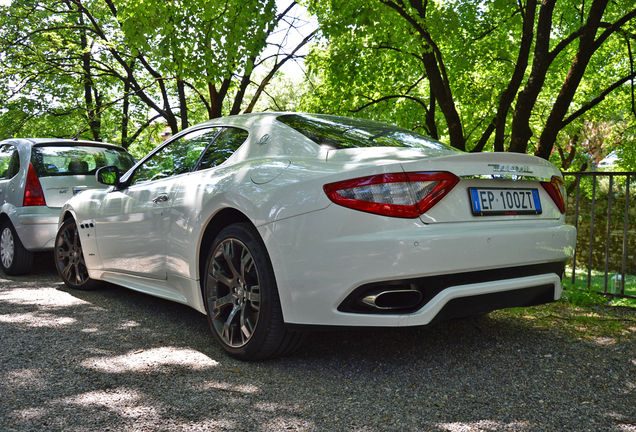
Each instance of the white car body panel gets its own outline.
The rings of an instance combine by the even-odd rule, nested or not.
[[[565,225],[565,220],[539,182],[561,174],[545,160],[526,155],[489,153],[425,156],[422,151],[387,148],[332,150],[320,147],[298,132],[276,121],[274,113],[223,118],[200,125],[234,126],[250,130],[249,139],[221,165],[164,180],[134,185],[122,190],[87,191],[70,199],[64,206],[60,223],[69,215],[85,228],[79,231],[90,277],[183,303],[205,314],[201,285],[201,264],[208,256],[201,243],[207,229],[218,214],[229,209],[239,212],[257,228],[267,248],[276,279],[285,323],[298,326],[393,327],[429,324],[450,300],[553,284],[555,301],[561,296],[560,274],[551,272],[525,276],[510,276],[496,281],[450,284],[416,311],[407,313],[356,313],[337,309],[352,292],[366,284],[537,266],[564,263],[572,256],[576,237],[575,228]],[[413,219],[394,218],[356,211],[333,203],[323,191],[324,184],[373,175],[421,171],[449,171],[463,179],[449,194],[425,214]],[[513,215],[478,217],[471,214],[467,188],[486,183],[512,188],[529,187],[538,189],[543,209],[542,215]],[[153,199],[165,193],[169,200],[153,204]]]
[[[104,196],[95,221],[97,228],[96,234],[99,240],[97,247],[104,269],[109,270],[125,269],[132,274],[159,279],[166,279],[166,256],[169,233],[171,226],[171,208],[180,183],[187,176],[183,175],[150,183],[151,187],[146,184],[135,185],[123,191],[112,191]],[[150,256],[147,251],[153,251]]]
[[[386,231],[377,215],[361,214],[355,219],[329,230],[333,220],[342,220],[342,213],[348,210],[333,204],[326,210],[274,223],[260,228],[275,267],[281,275],[278,280],[286,322],[298,324],[315,325],[325,322],[335,325],[352,326],[364,319],[364,326],[400,326],[405,316],[368,316],[363,319],[360,315],[338,312],[337,307],[352,290],[361,285],[389,279],[403,279],[478,271],[487,269],[513,267],[522,263],[529,265],[563,260],[564,254],[574,253],[570,246],[560,250],[551,247],[556,243],[572,245],[576,237],[574,228],[558,223],[545,224],[533,222],[506,226],[498,222],[422,225],[419,221],[405,220],[394,230]],[[428,315],[424,313],[410,319],[411,325],[428,323],[431,318],[429,309]],[[481,293],[493,292],[480,283]],[[522,288],[528,280],[519,280],[516,287]],[[442,301],[448,298],[440,294],[434,301]],[[532,245],[519,249],[518,244]]]

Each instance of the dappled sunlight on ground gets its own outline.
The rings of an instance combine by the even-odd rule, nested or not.
[[[613,345],[614,344],[618,342],[615,338],[605,337],[591,337],[590,340],[601,346]]]
[[[12,386],[18,389],[27,390],[36,390],[45,388],[49,383],[45,375],[39,371],[30,369],[21,369],[9,372],[3,375],[2,377],[6,385]]]
[[[28,408],[11,413],[9,416],[16,420],[20,420],[28,423],[29,422],[37,420],[44,417],[48,414],[49,410],[41,407],[35,408]]]
[[[0,315],[0,322],[11,323],[17,323],[29,326],[30,327],[54,327],[73,324],[77,321],[73,318],[67,317],[59,317],[42,313],[24,313],[18,314]]]
[[[202,387],[203,390],[219,390],[229,392],[241,393],[248,394],[255,394],[260,391],[259,387],[252,385],[234,385],[224,382],[217,382],[213,381],[204,383]]]
[[[189,349],[170,347],[164,347],[144,350],[136,350],[123,355],[115,356],[109,356],[94,358],[89,358],[80,363],[85,367],[111,373],[136,372],[170,372],[175,367],[179,367],[197,370],[218,366],[218,362],[197,351]]]
[[[606,313],[603,309],[531,308],[513,313],[493,313],[478,319],[452,321],[424,329],[310,333],[303,348],[294,355],[270,361],[246,363],[227,357],[214,341],[205,316],[187,307],[110,285],[98,291],[74,291],[57,282],[54,273],[39,286],[34,280],[6,277],[11,283],[0,283],[0,422],[2,431],[49,430],[78,431],[82,430],[191,431],[328,431],[385,432],[416,430],[442,432],[540,432],[562,430],[584,430],[577,426],[588,425],[591,431],[636,432],[630,422],[636,421],[636,353],[634,336],[636,317],[631,310]],[[613,334],[606,334],[600,324],[609,325]]]
[[[142,401],[147,398],[145,395],[136,391],[126,388],[103,391],[94,391],[85,393],[55,401],[52,403],[71,405],[75,405],[83,407],[103,407],[120,416],[128,418],[137,418],[142,416],[149,417],[158,417],[157,410],[154,408],[143,404]]]
[[[527,422],[517,422],[505,424],[487,420],[480,421],[469,423],[443,423],[438,425],[441,430],[451,432],[477,432],[506,431],[513,430],[518,431],[531,430],[531,425]]]
[[[273,419],[266,422],[262,425],[263,432],[284,430],[299,431],[318,431],[322,429],[316,427],[313,423],[307,421],[301,418],[287,417],[280,417]]]
[[[37,305],[40,309],[51,308],[58,308],[81,305],[88,305],[89,303],[67,293],[61,292],[55,288],[42,288],[36,289],[32,288],[20,289],[16,288],[11,290],[5,291],[0,293],[0,301],[16,304],[24,305],[29,304]]]

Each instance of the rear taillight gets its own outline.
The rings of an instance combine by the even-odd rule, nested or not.
[[[46,205],[43,190],[39,181],[38,177],[32,164],[30,163],[28,168],[23,204],[23,206],[42,206]]]
[[[418,173],[400,173],[376,175],[328,184],[323,187],[325,192],[331,201],[342,206],[366,212],[387,216],[407,218],[415,218],[426,212],[444,197],[459,181],[458,177],[448,172],[420,172]]]
[[[552,199],[556,205],[561,214],[565,214],[566,209],[565,196],[565,184],[562,178],[557,176],[553,176],[550,182],[541,182],[541,184]]]

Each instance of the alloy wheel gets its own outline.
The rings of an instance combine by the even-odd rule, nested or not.
[[[226,346],[234,348],[239,348],[247,344],[253,335],[259,320],[261,301],[261,293],[258,269],[251,252],[243,242],[236,238],[227,238],[217,245],[211,257],[207,282],[209,287],[207,302],[214,330]]]
[[[10,268],[13,263],[15,250],[15,246],[14,242],[13,235],[10,228],[5,227],[0,237],[0,259],[5,269],[6,268]]]
[[[76,286],[86,283],[89,279],[88,271],[84,259],[77,226],[74,222],[69,223],[65,223],[57,237],[56,242],[56,263],[58,270],[64,281]]]

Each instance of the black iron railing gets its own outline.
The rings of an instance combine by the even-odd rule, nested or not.
[[[635,266],[628,262],[628,257],[633,261],[634,251],[630,250],[629,237],[630,228],[636,224],[634,215],[630,215],[630,189],[632,177],[636,176],[636,172],[575,172],[564,174],[568,187],[568,222],[576,226],[578,234],[577,244],[572,262],[572,283],[574,284],[577,265],[582,266],[581,254],[587,253],[587,288],[590,289],[593,269],[604,271],[604,285],[602,293],[610,293],[617,296],[635,298],[636,296],[625,294],[625,281],[627,272]],[[612,248],[612,244],[621,248],[620,269],[616,259],[619,253]],[[600,234],[605,241],[604,249],[598,240]],[[604,260],[598,260],[599,255],[604,253]],[[610,282],[609,278],[611,274],[615,275]],[[605,226],[597,226],[601,224],[605,221]],[[622,221],[622,235],[618,235],[621,230]],[[586,229],[579,231],[585,225]],[[606,205],[606,212],[602,207]],[[589,233],[584,232],[589,228]]]

